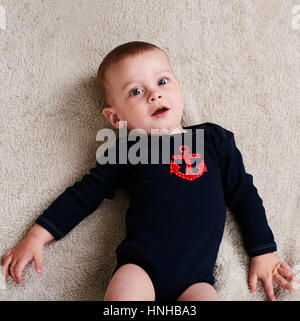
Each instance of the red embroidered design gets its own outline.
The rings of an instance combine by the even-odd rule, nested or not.
[[[203,175],[204,172],[207,172],[207,169],[203,159],[195,168],[199,169],[198,170],[198,171],[195,175],[193,171],[191,159],[194,158],[201,158],[201,154],[199,153],[193,153],[189,154],[189,147],[185,145],[182,145],[178,148],[182,155],[172,155],[173,160],[174,159],[184,159],[184,160],[186,164],[186,170],[185,174],[178,170],[182,167],[180,165],[175,163],[174,161],[170,160],[170,174],[174,173],[175,174],[180,177],[187,180],[192,181],[199,177]]]

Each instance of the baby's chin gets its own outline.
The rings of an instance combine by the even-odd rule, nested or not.
[[[128,134],[129,135],[132,130],[134,130],[134,134],[149,135],[161,135],[179,133],[183,131],[181,128],[178,128],[178,124],[173,121],[164,120],[166,121],[156,122],[151,122],[147,124],[141,123],[142,124],[137,123],[133,125],[128,123],[127,121],[127,124],[124,123],[124,127],[126,125]]]
[[[152,126],[154,127],[144,128],[135,128],[135,132],[140,132],[143,136],[144,134],[151,135],[164,135],[177,133],[181,132],[179,128],[174,129],[174,127],[162,126]]]

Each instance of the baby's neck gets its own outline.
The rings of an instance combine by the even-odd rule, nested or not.
[[[163,130],[162,133],[164,135],[170,135],[182,133],[186,133],[188,131],[184,130],[181,126],[177,126],[179,127],[173,128],[173,129],[168,131],[167,129],[165,133]]]
[[[171,135],[181,133],[185,133],[189,132],[181,127],[183,126],[178,126],[176,127],[171,130],[159,130],[160,134],[167,135]],[[157,132],[157,129],[153,129],[153,131],[152,135],[157,135],[156,130]],[[127,136],[129,135],[130,131],[130,130],[127,126],[126,128],[127,132]],[[148,136],[150,135],[152,134],[148,134]],[[124,136],[124,133],[123,134]]]
[[[171,133],[168,134],[172,134],[183,133],[188,132],[182,128],[177,128],[179,127],[176,128],[169,132]]]

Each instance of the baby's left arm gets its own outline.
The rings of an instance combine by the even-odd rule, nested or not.
[[[277,246],[272,232],[268,224],[263,202],[258,193],[257,189],[253,183],[253,176],[246,172],[241,154],[235,143],[234,134],[226,129],[219,127],[219,131],[223,137],[219,150],[220,164],[226,204],[234,215],[241,229],[242,234],[246,251],[251,260],[249,284],[251,292],[256,291],[257,279],[262,279],[267,293],[271,301],[275,299],[272,282],[273,280],[288,290],[293,290],[292,286],[285,278],[295,281],[295,277],[290,266],[280,260],[273,252],[277,251]]]
[[[272,253],[268,253],[262,255],[256,256],[251,258],[250,275],[249,280],[249,284],[251,292],[255,292],[257,285],[257,280],[260,279],[263,281],[268,296],[271,301],[275,301],[275,296],[274,294],[272,281],[276,282],[288,290],[293,290],[292,285],[284,278],[287,278],[293,281],[297,281],[295,274],[293,274],[291,267],[287,264],[279,260],[277,256]]]
[[[225,200],[226,204],[230,209],[240,227],[243,238],[246,251],[249,257],[252,257],[277,251],[277,246],[271,229],[268,223],[263,202],[253,182],[253,176],[246,172],[241,153],[237,147],[235,142],[234,135],[232,132],[221,127],[220,130],[224,139],[219,144],[219,157]]]

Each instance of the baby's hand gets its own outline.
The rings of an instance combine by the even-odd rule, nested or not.
[[[17,244],[17,246],[13,248],[6,252],[4,256],[4,260],[3,264],[5,276],[6,278],[8,275],[8,268],[11,276],[17,283],[22,283],[22,272],[25,267],[29,262],[34,261],[35,263],[35,268],[37,273],[41,273],[42,265],[43,248],[45,243],[40,239],[32,235],[28,234],[21,242]]]
[[[289,290],[293,290],[292,286],[285,278],[296,281],[297,280],[295,274],[293,274],[290,266],[283,262],[279,260],[277,256],[272,253],[268,253],[251,258],[250,275],[249,280],[249,284],[251,292],[255,292],[257,284],[257,279],[262,279],[265,288],[269,298],[272,302],[276,300],[274,294],[272,281],[275,281],[283,287]]]

